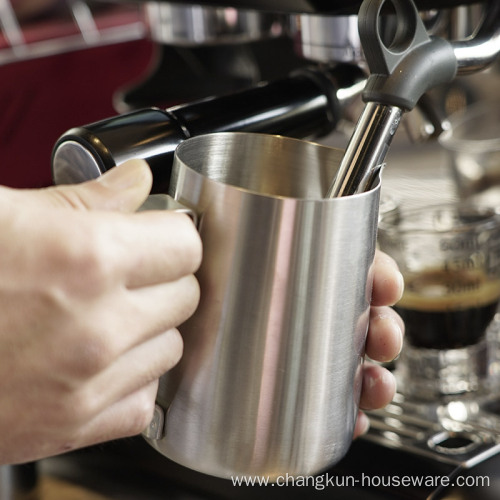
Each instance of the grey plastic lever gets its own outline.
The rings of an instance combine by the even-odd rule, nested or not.
[[[364,102],[372,102],[399,107],[405,110],[411,110],[425,92],[438,85],[451,81],[457,73],[457,62],[453,47],[447,40],[429,36],[413,2],[406,0],[365,0],[360,9],[358,17],[359,34],[370,72],[363,94]],[[395,17],[395,34],[387,46],[381,32],[385,13],[384,4],[392,4]]]

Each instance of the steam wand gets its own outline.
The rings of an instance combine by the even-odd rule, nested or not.
[[[384,44],[380,31],[382,24],[379,20],[384,0],[365,0],[361,6],[358,17],[358,25],[360,37],[370,71],[370,75],[362,95],[366,104],[347,147],[336,177],[325,197],[330,198],[350,195],[368,190],[378,176],[386,155],[404,112],[412,109],[424,93],[437,85],[451,81],[457,73],[457,60],[452,45],[441,38],[429,37],[412,0],[392,0],[396,17],[396,32],[389,47]]]
[[[500,52],[500,4],[495,0],[490,0],[481,26],[471,39],[451,43],[436,37],[429,37],[412,0],[392,0],[397,22],[396,32],[389,47],[385,45],[380,34],[380,15],[385,0],[365,0],[361,6],[358,17],[358,25],[361,42],[371,74],[367,81],[362,97],[366,104],[347,148],[336,177],[327,194],[328,198],[350,195],[368,190],[378,176],[387,152],[404,113],[412,109],[425,92],[438,85],[451,81],[456,74],[465,75],[482,70],[495,61]]]

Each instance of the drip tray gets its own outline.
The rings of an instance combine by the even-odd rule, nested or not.
[[[391,403],[383,409],[366,412],[371,422],[369,433],[362,438],[390,448],[402,450],[441,462],[470,469],[500,452],[500,397],[494,396],[474,399],[456,399],[433,404],[420,401],[407,401],[402,394],[397,394]]]

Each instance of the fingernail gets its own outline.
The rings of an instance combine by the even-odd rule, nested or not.
[[[381,377],[382,383],[387,386],[390,385],[394,385],[395,387],[396,379],[394,375],[391,371],[387,370],[385,370]]]
[[[117,190],[123,190],[140,185],[148,181],[148,177],[150,176],[149,167],[145,161],[140,159],[134,159],[112,168],[100,177],[98,178],[98,182],[109,188]]]
[[[393,326],[394,328],[397,332],[399,340],[399,345],[398,352],[394,359],[398,357],[399,356],[401,352],[403,347],[404,337],[403,331],[398,321],[397,320],[393,320]]]
[[[404,292],[405,285],[404,278],[401,272],[398,271],[397,276],[398,285],[399,289],[399,297],[398,301],[401,299]]]
[[[370,425],[370,421],[368,417],[365,413],[361,412],[358,415],[358,423],[360,434],[361,435],[365,434],[368,432]]]

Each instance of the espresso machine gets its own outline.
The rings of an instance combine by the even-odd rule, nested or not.
[[[145,2],[144,10],[151,37],[159,46],[158,64],[138,87],[120,92],[116,97],[116,108],[126,112],[117,117],[69,129],[55,144],[51,161],[55,183],[76,182],[94,177],[131,157],[147,159],[154,173],[154,192],[165,192],[170,174],[170,166],[175,147],[186,138],[211,132],[236,131],[271,133],[300,138],[316,138],[331,134],[343,120],[357,121],[359,111],[351,106],[364,88],[369,69],[363,54],[357,27],[357,14],[361,2],[339,1],[325,3],[283,2],[271,6],[252,1],[221,6],[203,2],[196,6],[158,2]],[[457,63],[456,75],[477,72],[489,66],[496,59],[498,39],[498,12],[494,2],[476,4],[452,0],[417,2],[430,32],[450,38]],[[170,84],[176,77],[175,72],[164,58],[164,47],[181,47],[209,67],[198,79],[198,87],[192,89],[190,103],[185,95],[172,95]],[[245,43],[267,38],[268,65],[280,67],[272,61],[283,58],[286,74],[272,74],[272,80],[262,81],[258,66],[244,55]],[[447,123],[425,91],[416,104],[431,136],[438,136]],[[162,107],[168,100],[182,101],[178,106]],[[273,43],[272,39],[287,40],[288,44]],[[290,50],[299,56],[291,62]]]
[[[381,117],[390,139],[379,121],[376,137],[365,135],[372,130],[367,118],[377,116],[374,109],[362,110],[361,98],[372,70],[363,49],[358,30],[358,16],[361,0],[276,0],[200,1],[193,5],[161,1],[140,3],[148,35],[158,46],[157,62],[148,74],[133,86],[121,90],[115,94],[117,115],[91,124],[76,125],[58,139],[53,149],[52,170],[55,183],[64,184],[96,178],[107,170],[133,157],[144,158],[152,168],[154,180],[153,193],[165,193],[168,187],[174,150],[187,138],[213,132],[254,132],[276,134],[302,139],[327,140],[341,130],[351,130],[356,122],[358,133],[350,142],[352,156],[362,151],[368,160],[384,156],[404,113]],[[427,413],[407,405],[398,395],[390,408],[370,413],[372,428],[367,437],[354,444],[352,451],[332,472],[338,475],[371,468],[375,476],[380,468],[367,462],[365,457],[378,453],[395,465],[403,456],[406,463],[424,470],[428,461],[434,464],[429,470],[449,474],[485,463],[500,451],[495,402],[488,401],[488,411],[473,404],[466,408],[468,417],[465,422],[445,414],[447,428],[429,418]],[[500,5],[495,1],[476,2],[469,0],[416,0],[416,4],[428,33],[448,41],[457,65],[439,88],[451,83],[455,77],[480,72],[494,65],[500,50]],[[167,484],[175,491],[187,487],[195,491],[193,498],[253,498],[251,488],[232,489],[223,481],[183,469],[150,449],[141,440],[112,444],[107,448],[108,456],[101,465],[107,473],[118,463],[122,470],[133,470],[160,487]],[[421,140],[432,140],[448,127],[447,117],[432,87],[410,104],[398,101],[390,106],[403,109],[409,129]],[[168,47],[178,47],[191,63],[189,75],[196,79],[196,66],[204,62],[206,70],[196,84],[172,91],[171,84],[176,75],[168,55]],[[96,457],[89,451],[72,455],[79,468],[93,469]],[[305,491],[266,488],[270,498],[299,495]],[[373,498],[398,498],[397,493],[374,489]],[[385,30],[389,39],[397,31],[389,16]],[[343,490],[344,498],[356,498],[355,494]],[[48,470],[61,459],[48,460]],[[371,498],[365,490],[359,498]],[[384,7],[391,10],[391,1]]]

